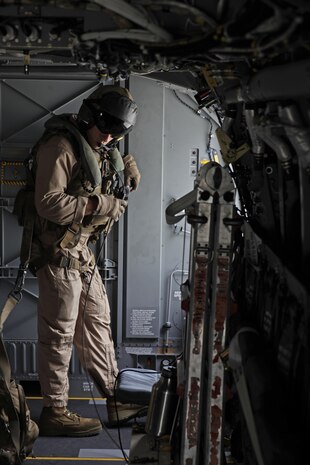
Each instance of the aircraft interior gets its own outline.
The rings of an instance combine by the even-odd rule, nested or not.
[[[26,162],[47,121],[54,115],[76,114],[84,100],[101,85],[113,85],[129,90],[138,108],[137,121],[132,131],[116,142],[121,154],[133,154],[141,173],[141,182],[136,192],[129,193],[127,211],[111,230],[91,245],[111,308],[111,326],[119,374],[115,383],[115,397],[119,403],[142,405],[140,414],[111,428],[107,420],[106,401],[72,349],[69,374],[71,409],[83,416],[99,417],[102,427],[99,435],[87,437],[37,437],[29,451],[11,444],[15,459],[8,457],[5,440],[0,438],[0,464],[52,465],[93,462],[166,465],[300,465],[307,462],[310,427],[310,269],[310,214],[305,206],[310,195],[310,3],[306,0],[0,0],[0,238],[1,244],[0,283],[1,309],[0,330],[7,357],[0,354],[0,428],[6,428],[6,439],[16,430],[21,441],[21,413],[9,408],[6,387],[12,377],[23,388],[32,421],[38,421],[42,400],[37,368],[37,315],[38,287],[35,275],[26,266],[21,247],[26,226],[16,217],[15,202],[19,192],[27,190]],[[115,191],[125,185],[120,175]]]

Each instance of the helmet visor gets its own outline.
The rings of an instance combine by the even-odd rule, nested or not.
[[[136,104],[125,97],[114,93],[105,95],[101,100],[95,99],[94,100],[88,99],[84,100],[84,104],[89,108],[93,116],[96,125],[102,133],[110,134],[114,137],[126,135],[135,125],[137,108]]]
[[[120,136],[124,136],[126,134],[131,130],[133,126],[105,112],[101,112],[95,116],[95,123],[98,128],[102,133],[106,134],[110,134],[114,137]]]

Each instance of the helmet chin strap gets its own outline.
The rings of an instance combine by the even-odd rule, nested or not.
[[[111,141],[106,144],[102,143],[100,147],[100,150],[104,150],[108,152],[109,151],[115,148],[117,144],[123,137],[116,137],[111,140]]]
[[[116,147],[117,141],[116,139],[112,139],[109,143],[105,144],[106,143],[102,143],[100,147],[99,146],[99,151],[105,152],[109,152],[109,151],[114,149]]]
[[[112,147],[108,144],[110,144],[110,142],[107,144],[102,143],[99,148],[100,151],[104,151],[108,152]]]
[[[101,145],[99,148],[100,151],[105,151],[107,152],[114,149],[119,141],[123,139],[123,136],[116,136],[109,142],[107,144],[103,143]],[[95,121],[91,126],[87,121],[83,120],[77,120],[77,123],[79,130],[85,139],[87,140],[87,130],[91,128],[91,127],[95,125]]]

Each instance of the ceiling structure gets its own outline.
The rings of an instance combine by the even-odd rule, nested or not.
[[[22,66],[26,75],[39,66],[56,68],[60,66],[91,70],[101,78],[126,79],[131,73],[146,75],[156,72],[164,80],[169,78],[166,73],[173,73],[171,79],[197,89],[206,85],[210,88],[218,87],[220,83],[239,80],[252,69],[260,69],[271,63],[279,63],[305,56],[309,50],[309,34],[307,26],[310,10],[309,2],[293,0],[280,1],[274,0],[219,0],[214,1],[194,0],[124,0],[58,1],[1,0],[0,5],[0,70],[6,67]]]

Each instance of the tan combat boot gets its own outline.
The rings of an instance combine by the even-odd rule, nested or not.
[[[107,404],[108,422],[107,426],[112,427],[121,425],[132,419],[141,417],[146,416],[147,412],[148,406],[146,406],[135,404],[125,404],[118,402],[117,403],[113,397],[109,398],[108,396],[107,400]]]
[[[91,436],[99,433],[102,428],[100,420],[96,418],[84,418],[75,413],[70,412],[66,407],[44,407],[42,410],[39,421],[39,430],[41,436],[58,436],[81,437]]]

